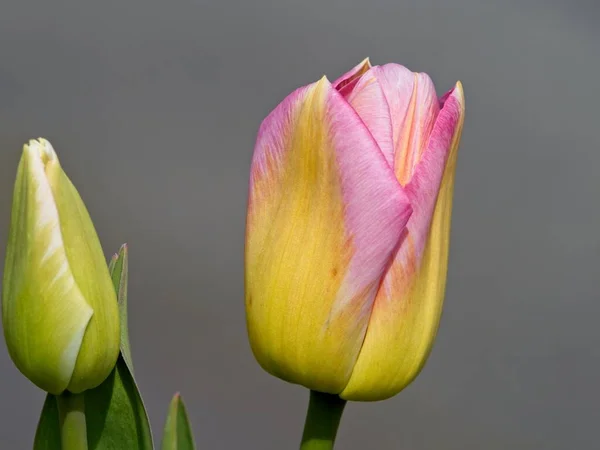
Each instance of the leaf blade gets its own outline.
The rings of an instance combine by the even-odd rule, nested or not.
[[[127,311],[128,303],[128,297],[127,293],[128,289],[128,248],[127,244],[123,244],[111,262],[113,261],[111,275],[117,296],[119,308],[119,314],[121,334],[121,353],[133,376],[134,372],[130,347],[130,343],[128,331],[128,315]]]
[[[161,450],[195,450],[195,445],[192,431],[186,409],[180,394],[176,392],[170,404],[165,425]]]

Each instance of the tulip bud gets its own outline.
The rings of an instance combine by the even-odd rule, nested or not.
[[[446,277],[454,171],[464,115],[464,98],[460,83],[439,99],[430,77],[395,64],[372,67],[367,59],[332,84],[325,78],[292,92],[262,123],[257,138],[250,175],[245,258],[247,324],[251,348],[262,367],[275,376],[320,392],[335,394],[346,400],[381,400],[396,394],[413,380],[425,363],[435,337],[442,309]]]
[[[104,381],[115,365],[119,352],[119,320],[116,296],[98,237],[85,206],[77,191],[62,169],[50,143],[43,138],[25,145],[18,169],[14,192],[10,230],[4,272],[2,299],[2,316],[5,338],[10,355],[18,369],[41,389],[57,395],[66,390],[76,393],[96,387]]]

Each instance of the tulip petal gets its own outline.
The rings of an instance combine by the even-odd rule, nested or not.
[[[393,132],[394,158],[393,168],[399,181],[404,186],[408,183],[425,149],[439,110],[439,104],[434,85],[428,75],[423,73],[414,73],[399,64],[387,64],[382,66],[376,66],[371,70],[379,83],[389,106]]]
[[[422,156],[406,189],[411,201],[414,211],[407,225],[407,233],[382,284],[375,301],[364,343],[349,383],[341,394],[342,398],[350,400],[381,400],[395,395],[413,380],[422,368],[431,349],[438,326],[443,304],[448,258],[451,211],[455,168],[458,148],[464,117],[464,100],[462,86],[459,84],[443,98],[444,103],[436,121],[426,149]]]
[[[388,103],[381,86],[377,80],[375,68],[364,73],[354,84],[352,89],[341,89],[340,92],[355,110],[367,127],[377,142],[389,165],[393,168],[395,150],[393,136],[392,122]]]
[[[375,293],[411,212],[408,200],[373,138],[352,108],[324,77],[318,82],[297,90],[285,99],[264,121],[259,132],[251,169],[246,242],[246,308],[249,337],[254,354],[264,369],[280,378],[325,392],[338,393],[346,385],[362,343]]]
[[[359,80],[371,67],[370,61],[368,57],[367,57],[357,65],[349,71],[340,77],[333,83],[333,87],[341,93],[345,97],[349,95]]]
[[[45,164],[56,159],[54,152],[42,142],[32,141],[24,150],[17,176],[3,284],[3,321],[5,337],[10,354],[17,367],[39,387],[54,394],[59,394],[67,388],[72,376],[85,331],[94,311],[87,302],[76,283],[64,248],[57,207],[45,173]],[[60,297],[60,303],[53,300]]]
[[[94,312],[94,316],[87,327],[73,375],[68,387],[69,391],[76,393],[95,387],[102,383],[115,365],[119,352],[120,327],[118,306],[116,294],[100,242],[89,214],[78,192],[56,160],[47,163],[46,170],[49,183],[53,193],[60,219],[60,227],[66,256],[70,264],[74,279],[83,296]]]

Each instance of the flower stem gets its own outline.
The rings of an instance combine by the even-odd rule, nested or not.
[[[74,394],[66,392],[56,397],[59,413],[62,450],[88,450],[85,411],[84,394]]]
[[[319,392],[311,390],[309,403],[303,435],[300,450],[329,450],[333,449],[337,431],[346,402],[338,396]]]

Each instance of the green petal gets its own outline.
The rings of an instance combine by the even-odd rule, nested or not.
[[[73,375],[68,387],[69,390],[76,393],[99,385],[108,375],[114,366],[119,352],[119,316],[115,292],[98,237],[88,212],[80,196],[56,159],[48,162],[46,166],[46,172],[55,199],[60,220],[60,227],[64,242],[64,248],[77,285],[86,300],[93,310],[94,315],[87,328]]]

